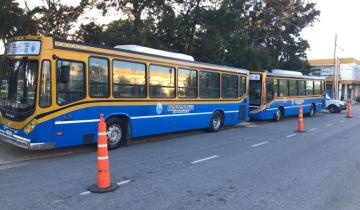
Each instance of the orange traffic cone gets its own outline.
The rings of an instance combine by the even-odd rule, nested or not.
[[[98,178],[97,180],[97,184],[92,185],[87,189],[91,192],[100,193],[115,191],[120,187],[116,184],[110,183],[109,162],[108,157],[108,153],[106,129],[106,125],[104,121],[104,117],[103,114],[100,114],[100,121],[98,125],[98,141],[97,166],[98,170],[97,174]]]
[[[303,108],[300,104],[299,108],[298,123],[298,127],[297,132],[302,132],[306,131],[304,129],[303,114]]]
[[[346,118],[352,118],[353,117],[352,114],[352,110],[351,99],[348,99],[348,106]]]

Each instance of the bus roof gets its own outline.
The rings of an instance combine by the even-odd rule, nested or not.
[[[317,76],[312,76],[304,75],[300,72],[296,71],[283,70],[275,69],[271,71],[273,72],[265,71],[267,72],[250,72],[253,73],[266,73],[266,75],[274,77],[292,78],[310,79],[323,80],[325,80],[325,77]]]
[[[325,80],[325,77],[316,76],[312,76],[304,75],[300,72],[295,72],[297,71],[291,72],[293,71],[279,70],[274,70],[271,72],[267,72],[266,71],[267,75],[275,77],[280,77],[293,78],[310,79]]]
[[[114,47],[118,49],[122,49],[136,52],[152,54],[153,55],[158,55],[166,57],[182,59],[182,60],[195,61],[195,60],[192,56],[184,54],[171,52],[169,51],[160,50],[137,45],[118,45]]]
[[[154,54],[148,52],[150,51],[141,51],[138,47],[136,51],[134,48],[124,47],[128,49],[114,47],[110,47],[106,46],[87,43],[76,41],[69,40],[58,38],[53,38],[53,43],[54,49],[61,49],[70,50],[87,53],[101,54],[104,55],[108,54],[110,56],[116,55],[117,52],[125,53],[129,53],[143,56],[152,57],[174,61],[182,62],[188,64],[196,65],[200,65],[205,66],[200,68],[212,67],[210,68],[220,68],[235,72],[247,74],[250,72],[246,69],[226,66],[215,64],[211,64],[197,61],[193,61],[188,58],[188,59],[171,56],[169,53],[164,55]],[[110,50],[114,52],[108,53],[100,52],[103,50]],[[64,45],[59,46],[57,43],[64,43]],[[71,47],[71,45],[76,45],[76,47]],[[86,47],[92,48],[87,50]],[[145,59],[150,60],[150,57]],[[165,52],[167,51],[162,51]]]

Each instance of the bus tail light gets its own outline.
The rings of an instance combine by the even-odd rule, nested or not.
[[[27,134],[28,134],[36,127],[36,123],[37,125],[36,119],[34,119],[24,128],[24,132]]]

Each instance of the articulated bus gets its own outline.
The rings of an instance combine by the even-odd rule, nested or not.
[[[325,78],[313,76],[305,76],[300,72],[281,70],[274,70],[271,72],[251,72],[249,78],[249,116],[251,119],[266,120],[272,119],[278,121],[286,116],[297,115],[299,112],[299,106],[302,105],[304,113],[308,116],[313,116],[316,112],[325,108]]]
[[[112,149],[128,144],[130,138],[179,131],[207,128],[211,131],[217,131],[224,125],[238,124],[248,119],[248,108],[247,89],[249,72],[247,70],[197,62],[190,56],[131,45],[125,45],[114,47],[107,47],[48,37],[27,36],[15,38],[8,43],[0,64],[0,86],[1,90],[0,105],[0,140],[28,149],[46,149],[97,143],[97,125],[99,121],[99,114],[104,114],[107,126],[108,146]]]

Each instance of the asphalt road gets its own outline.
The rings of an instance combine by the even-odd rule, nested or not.
[[[111,175],[112,181],[120,185],[120,190],[105,194],[93,194],[86,191],[87,186],[96,183],[96,153],[94,149],[69,155],[61,155],[49,158],[5,164],[0,167],[0,209],[360,209],[360,106],[354,106],[354,119],[345,119],[345,113],[339,114],[320,113],[311,118],[305,118],[305,133],[295,133],[297,118],[289,118],[277,123],[256,122],[250,126],[229,128],[217,133],[208,133],[199,131],[176,135],[158,136],[163,140],[147,143],[137,144],[110,152]]]

